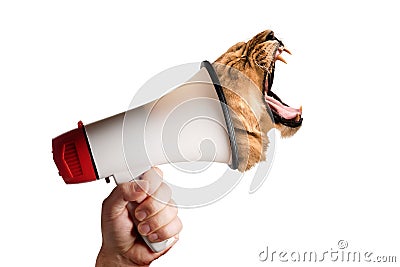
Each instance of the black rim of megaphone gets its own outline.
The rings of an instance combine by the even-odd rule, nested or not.
[[[233,124],[226,99],[224,94],[218,77],[212,65],[209,61],[203,61],[200,68],[205,67],[208,72],[210,76],[219,99],[224,116],[226,124],[229,137],[232,154],[232,162],[230,166],[232,169],[237,170],[239,162],[238,157],[238,150],[234,128]]]

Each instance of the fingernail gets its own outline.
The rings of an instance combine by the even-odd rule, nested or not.
[[[144,235],[145,235],[151,231],[149,230],[151,230],[149,225],[147,224],[142,224],[144,225],[140,225],[139,229],[140,227],[139,232]]]
[[[151,233],[153,234],[149,235],[149,237],[148,237],[150,241],[156,241],[158,239],[158,235],[155,233]]]
[[[136,218],[140,221],[144,220],[145,219],[147,215],[146,212],[142,211],[137,211],[136,214]]]

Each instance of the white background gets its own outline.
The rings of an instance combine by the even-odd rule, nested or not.
[[[101,203],[115,185],[101,181],[78,185],[65,185],[57,173],[51,154],[51,138],[75,127],[78,120],[89,123],[122,111],[127,107],[136,90],[152,76],[169,67],[184,63],[215,59],[235,42],[247,40],[262,30],[271,28],[294,54],[286,57],[288,65],[278,63],[274,89],[291,106],[304,105],[304,122],[301,130],[291,139],[279,140],[272,170],[266,182],[254,195],[247,194],[252,178],[250,174],[225,198],[213,205],[198,209],[179,210],[184,226],[178,244],[152,266],[265,266],[269,263],[258,261],[258,254],[268,246],[273,250],[306,251],[323,251],[337,248],[338,239],[349,241],[349,249],[355,251],[372,251],[379,255],[396,255],[399,262],[399,178],[399,56],[398,11],[396,1],[155,1],[80,1],[0,1],[0,92],[1,136],[0,237],[2,266],[93,266],[101,243],[100,220]]]

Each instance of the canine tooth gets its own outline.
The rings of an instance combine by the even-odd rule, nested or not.
[[[298,114],[297,113],[295,121],[299,121],[301,118],[302,117]]]
[[[292,55],[291,51],[284,47],[283,50],[284,51],[291,55]]]
[[[299,111],[300,109],[300,114],[302,114],[302,106],[300,106]]]
[[[279,60],[286,64],[287,64],[287,63],[284,58],[280,55],[279,54],[276,58],[276,60]]]

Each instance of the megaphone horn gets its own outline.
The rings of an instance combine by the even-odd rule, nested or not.
[[[73,184],[93,181],[104,178],[108,179],[113,178],[117,184],[131,181],[147,170],[152,166],[176,162],[206,161],[227,163],[233,170],[238,168],[238,150],[231,115],[219,80],[212,66],[208,61],[203,61],[199,71],[186,82],[155,100],[102,120],[85,125],[79,121],[78,127],[57,137],[52,140],[53,158],[61,176],[67,184]],[[173,241],[169,240],[152,244],[145,238],[146,242],[153,251],[162,251]],[[207,152],[199,147],[205,140],[211,141],[213,145]]]
[[[78,122],[78,128],[63,134],[53,139],[53,158],[59,170],[59,173],[67,184],[81,183],[109,177],[113,177],[118,184],[132,180],[152,166],[175,162],[194,161],[198,160],[228,163],[232,169],[237,169],[238,163],[238,152],[233,124],[223,91],[213,67],[207,60],[201,63],[201,69],[188,81],[158,99],[151,102],[85,126],[82,122]],[[204,140],[211,140],[215,146],[215,155],[206,158],[195,144],[199,144]],[[195,118],[202,118],[195,122]]]

